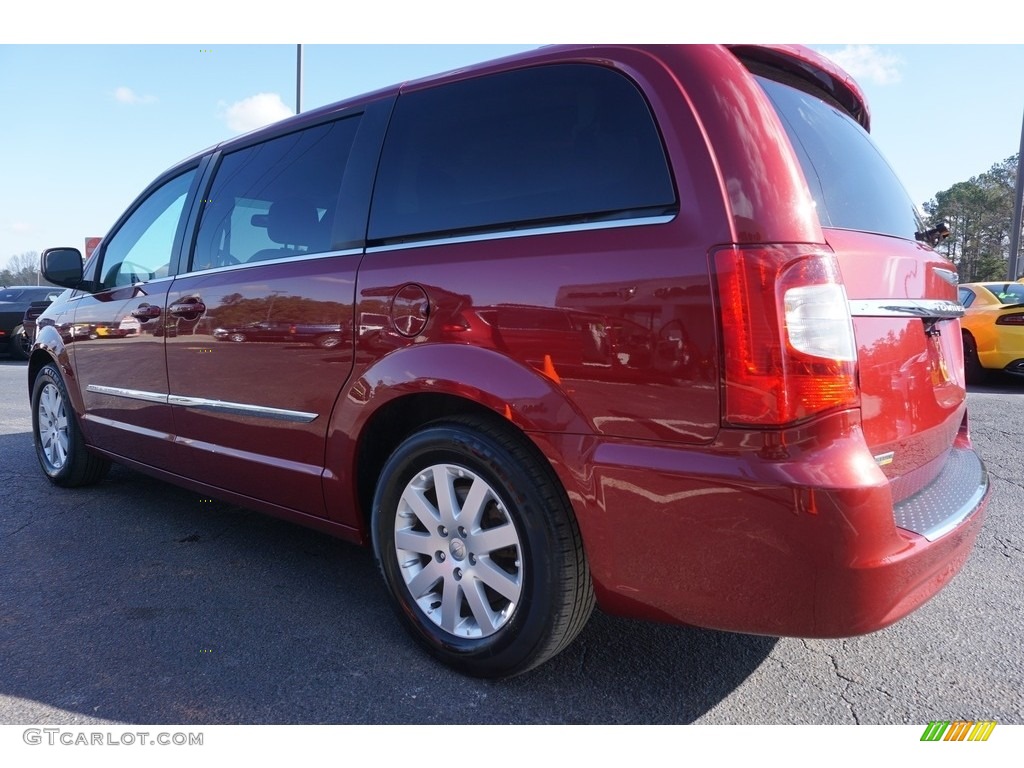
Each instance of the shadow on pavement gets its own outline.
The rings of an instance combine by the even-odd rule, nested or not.
[[[392,614],[370,552],[308,530],[197,495],[119,467],[98,487],[69,491],[52,487],[38,471],[29,433],[0,435],[0,480],[7,494],[0,517],[0,556],[6,573],[0,581],[0,696],[17,698],[0,713],[0,721],[66,723],[97,719],[137,723],[688,723],[710,710],[758,668],[777,640],[621,620],[597,614],[572,647],[542,668],[509,681],[479,681],[460,676],[433,662],[408,638]]]

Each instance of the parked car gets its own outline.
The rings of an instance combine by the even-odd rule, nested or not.
[[[962,328],[966,378],[969,383],[983,383],[992,372],[999,371],[1024,376],[1024,282],[1012,282],[965,283],[959,286],[959,300],[966,309],[961,322]]]
[[[340,326],[328,323],[315,324],[290,322],[256,321],[237,326],[219,327],[213,330],[214,338],[238,343],[247,342],[283,342],[312,344],[327,348],[332,348],[342,343],[344,331]]]
[[[34,300],[53,301],[64,289],[51,286],[10,286],[0,288],[0,350],[6,350],[14,359],[27,360],[31,347],[31,335],[25,331],[24,320],[26,312]]]
[[[437,658],[473,676],[508,676],[533,668],[569,645],[597,604],[609,613],[750,633],[826,638],[871,632],[898,620],[943,589],[968,557],[985,515],[989,479],[969,437],[955,269],[935,251],[909,197],[871,141],[864,94],[847,74],[807,48],[788,46],[601,46],[551,47],[352,98],[225,142],[169,168],[130,206],[83,268],[76,249],[49,249],[43,259],[47,278],[72,289],[46,311],[28,371],[36,449],[44,474],[61,487],[95,483],[113,460],[190,488],[372,546],[401,623]],[[353,332],[333,346],[215,342],[216,333],[263,320],[296,324],[313,318]],[[140,330],[126,338],[95,338],[57,329],[118,327],[130,315]],[[163,330],[187,320],[189,334]]]
[[[31,352],[31,348],[34,343],[37,325],[37,321],[44,311],[52,302],[52,298],[46,298],[41,300],[31,302],[23,315],[22,322],[24,342],[22,347],[26,360]]]

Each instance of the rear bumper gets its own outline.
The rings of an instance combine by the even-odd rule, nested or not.
[[[1005,366],[1004,366],[1003,370],[1007,373],[1020,376],[1024,376],[1024,358],[1020,358],[1012,361]]]
[[[874,631],[897,621],[940,591],[964,565],[979,532],[988,499],[987,473],[972,449],[961,446],[934,480],[913,497],[894,506],[888,482],[871,457],[854,414],[834,414],[808,430],[778,435],[722,432],[712,449],[595,440],[587,463],[593,470],[585,484],[579,484],[580,472],[570,472],[577,482],[573,496],[601,608],[611,613],[748,633],[810,637],[850,636]],[[896,524],[923,527],[906,515],[926,509],[925,531],[934,541]]]

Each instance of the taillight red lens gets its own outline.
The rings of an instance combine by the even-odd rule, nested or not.
[[[737,425],[777,426],[800,421],[828,409],[855,406],[859,400],[856,379],[856,349],[846,297],[835,256],[818,247],[792,245],[723,249],[714,254],[723,345],[724,371],[724,421]]]
[[[999,325],[1024,326],[1024,313],[1018,313],[1014,314],[1001,315],[994,324]]]

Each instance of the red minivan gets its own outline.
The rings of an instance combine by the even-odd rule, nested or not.
[[[222,143],[167,170],[131,205],[85,264],[74,248],[44,253],[45,276],[68,289],[43,315],[28,371],[36,449],[45,475],[62,487],[98,482],[112,460],[181,485],[373,547],[401,621],[434,656],[468,674],[497,677],[532,669],[572,642],[596,604],[609,613],[750,633],[830,638],[874,631],[903,617],[941,590],[967,559],[983,519],[989,481],[969,438],[955,269],[931,248],[937,240],[868,136],[869,115],[861,89],[835,65],[806,48],[791,46],[606,46],[549,47],[343,101]],[[330,328],[331,344],[239,329]]]

